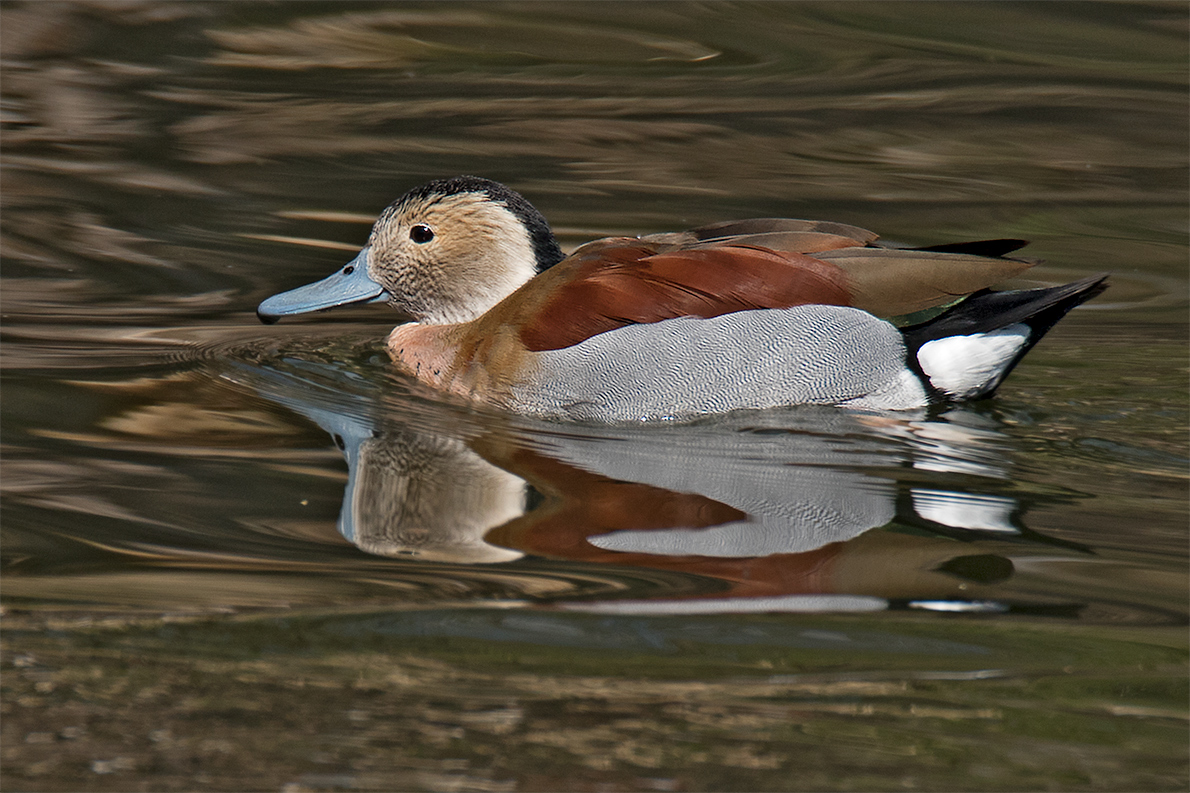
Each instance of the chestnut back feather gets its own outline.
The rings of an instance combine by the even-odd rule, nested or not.
[[[520,330],[521,340],[530,351],[556,350],[575,345],[593,336],[625,325],[650,323],[683,316],[709,318],[743,310],[783,308],[809,304],[848,305],[850,300],[845,275],[838,267],[805,255],[746,246],[707,247],[656,253],[653,245],[627,240],[622,244],[593,246],[589,252],[578,251],[575,255],[577,270],[574,277],[554,291]]]

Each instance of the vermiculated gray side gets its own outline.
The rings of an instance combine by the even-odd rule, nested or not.
[[[818,305],[775,310],[742,311],[710,319],[681,318],[648,324],[632,325],[603,333],[575,346],[541,353],[532,380],[514,390],[510,409],[544,417],[605,422],[669,419],[748,408],[762,408],[798,404],[833,404],[890,409],[918,407],[926,402],[923,387],[905,367],[905,349],[900,333],[894,326],[858,309]]]

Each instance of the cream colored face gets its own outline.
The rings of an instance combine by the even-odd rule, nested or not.
[[[369,239],[369,276],[389,291],[390,304],[426,324],[443,324],[468,321],[479,316],[536,274],[536,262],[530,236],[522,222],[504,205],[477,191],[444,196],[432,196],[392,206],[379,217]]]

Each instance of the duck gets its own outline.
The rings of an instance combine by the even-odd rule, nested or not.
[[[1106,289],[1106,272],[1058,286],[996,291],[990,287],[1034,267],[1036,260],[1013,256],[1027,241],[1000,239],[900,248],[859,227],[829,221],[765,218],[720,222],[684,231],[598,239],[564,255],[546,218],[521,194],[499,182],[476,176],[457,176],[414,187],[382,211],[358,255],[325,279],[268,297],[256,309],[262,322],[359,303],[384,302],[413,320],[394,327],[385,344],[395,369],[449,395],[538,418],[605,423],[676,420],[732,411],[810,404],[879,411],[904,411],[989,397],[1036,342],[1071,309]]]

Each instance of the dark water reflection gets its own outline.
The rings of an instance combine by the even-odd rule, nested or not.
[[[869,415],[818,408],[738,414],[675,427],[599,427],[511,424],[496,417],[458,427],[451,435],[422,428],[450,426],[450,418],[409,411],[403,398],[349,398],[351,384],[334,369],[323,371],[321,384],[273,369],[237,371],[229,375],[319,424],[345,454],[349,472],[337,530],[368,554],[462,563],[504,563],[530,555],[679,572],[717,580],[721,585],[677,601],[663,590],[649,602],[585,603],[582,608],[641,612],[874,610],[904,601],[909,607],[953,611],[1008,611],[1009,604],[985,599],[988,593],[973,585],[1000,583],[1014,572],[1009,556],[966,552],[949,539],[998,541],[1008,548],[1022,542],[1031,557],[1048,546],[1090,554],[1090,549],[1033,533],[1023,526],[1012,490],[1000,454],[1006,440],[989,420],[973,412],[954,411],[947,417]],[[848,542],[897,520],[901,533],[881,532],[864,542]],[[1080,561],[1068,554],[1055,560]]]
[[[850,3],[674,4],[78,3],[0,5],[0,226],[3,398],[4,784],[15,789],[987,789],[1185,789],[1187,12],[1183,4]],[[377,306],[263,328],[251,314],[261,297],[315,279],[354,255],[377,211],[414,183],[467,171],[508,182],[544,210],[568,248],[601,234],[656,232],[741,216],[799,216],[851,222],[908,244],[1023,236],[1046,262],[1027,281],[1051,284],[1111,269],[1112,289],[1068,317],[1017,369],[995,401],[936,414],[881,415],[798,408],[650,428],[541,424],[448,403],[389,372],[378,341],[395,320]]]

